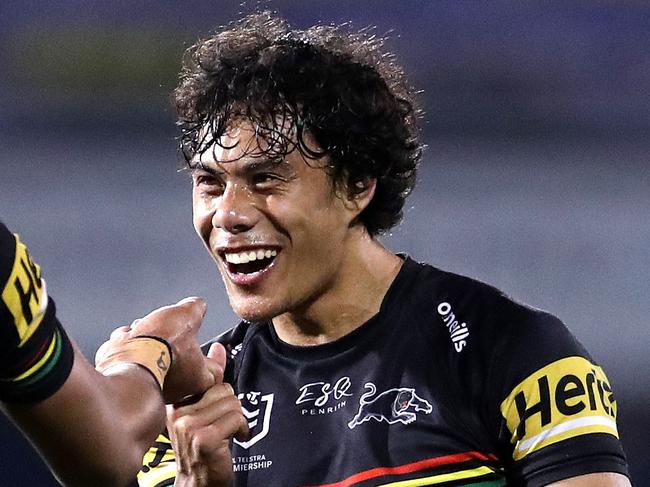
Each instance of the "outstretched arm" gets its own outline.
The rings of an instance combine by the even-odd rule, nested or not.
[[[129,326],[117,329],[97,353],[97,370],[83,357],[78,348],[68,337],[56,317],[54,302],[49,298],[39,266],[33,262],[25,246],[0,223],[0,406],[28,437],[47,462],[55,475],[67,486],[124,486],[134,479],[145,451],[164,427],[165,419],[164,399],[176,402],[189,395],[202,393],[214,384],[215,376],[222,377],[220,367],[202,355],[196,336],[205,312],[205,303],[197,298],[190,298],[153,312]]]
[[[142,335],[159,336],[170,341],[172,361],[170,372],[164,378],[164,392],[171,400],[179,400],[189,394],[201,393],[214,383],[214,377],[223,375],[220,368],[202,355],[195,335],[205,310],[203,300],[189,299],[153,312],[129,327],[116,330],[98,354],[98,367],[108,366],[103,373],[98,372],[83,356],[76,345],[72,344],[74,363],[67,379],[53,395],[36,403],[4,403],[4,410],[28,437],[62,483],[69,486],[124,486],[135,478],[145,452],[165,425],[165,412],[163,396],[158,380],[151,371],[158,363],[151,363],[148,339],[137,338]],[[134,344],[125,356],[125,343]],[[106,360],[117,355],[118,360]],[[178,353],[181,348],[185,355]]]
[[[98,373],[74,345],[74,364],[68,379],[54,395],[37,404],[5,404],[6,411],[11,419],[18,425],[42,456],[58,479],[66,486],[125,486],[133,479],[140,466],[142,455],[158,433],[164,429],[164,407],[160,389],[151,374],[139,366],[127,365],[117,373],[107,376]]]

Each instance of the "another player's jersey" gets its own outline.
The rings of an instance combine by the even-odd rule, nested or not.
[[[339,487],[454,485],[490,486],[509,485],[541,486],[565,478],[596,472],[626,473],[626,462],[618,437],[616,422],[617,406],[607,377],[559,320],[548,314],[516,303],[490,286],[407,259],[384,299],[379,313],[352,333],[332,343],[309,347],[295,347],[281,341],[270,324],[241,324],[217,339],[226,345],[230,358],[226,372],[240,399],[251,430],[250,440],[232,442],[236,487],[268,486]],[[147,487],[173,485],[173,456],[164,438],[146,457],[139,485]]]
[[[48,397],[60,388],[67,378],[72,367],[73,356],[70,343],[55,315],[55,303],[48,297],[45,280],[41,277],[41,269],[32,259],[26,246],[0,222],[0,400],[15,402],[38,402]]]

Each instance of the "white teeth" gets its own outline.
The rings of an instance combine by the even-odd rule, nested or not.
[[[277,256],[277,251],[269,249],[265,250],[260,249],[255,251],[247,251],[236,253],[225,253],[224,256],[226,261],[233,264],[242,264],[257,260],[260,260],[265,258],[269,258]]]

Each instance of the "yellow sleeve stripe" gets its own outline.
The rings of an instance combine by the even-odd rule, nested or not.
[[[26,371],[17,377],[13,379],[13,382],[17,382],[22,380],[32,375],[37,372],[46,364],[53,353],[55,349],[58,334],[55,333],[46,352],[43,357],[30,368]]]

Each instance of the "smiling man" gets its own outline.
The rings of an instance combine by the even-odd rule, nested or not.
[[[488,285],[391,253],[377,238],[400,220],[405,199],[413,187],[422,146],[418,142],[412,93],[393,57],[385,53],[378,38],[329,26],[290,31],[284,22],[265,13],[245,18],[189,49],[175,96],[184,153],[193,178],[194,226],[220,271],[233,309],[243,321],[213,342],[211,355],[227,356],[224,384],[217,384],[197,401],[168,407],[168,437],[162,436],[146,457],[139,479],[141,486],[349,486],[500,485],[629,486],[625,459],[616,428],[617,405],[606,375],[556,317],[513,301]],[[251,433],[242,437],[240,406]]]
[[[402,259],[389,252],[370,236],[357,219],[372,199],[376,184],[374,180],[364,182],[363,190],[345,195],[346,187],[336,187],[327,172],[327,158],[309,159],[299,150],[289,150],[291,134],[269,141],[269,136],[255,131],[256,127],[245,119],[235,120],[216,145],[189,161],[193,176],[194,225],[219,267],[234,311],[245,320],[252,322],[274,317],[274,328],[283,340],[301,345],[306,340],[311,344],[326,343],[344,335],[378,312],[383,295],[400,268]],[[280,159],[272,151],[277,149],[287,153]],[[315,141],[305,140],[306,144],[316,148]],[[272,148],[273,144],[288,146]]]

